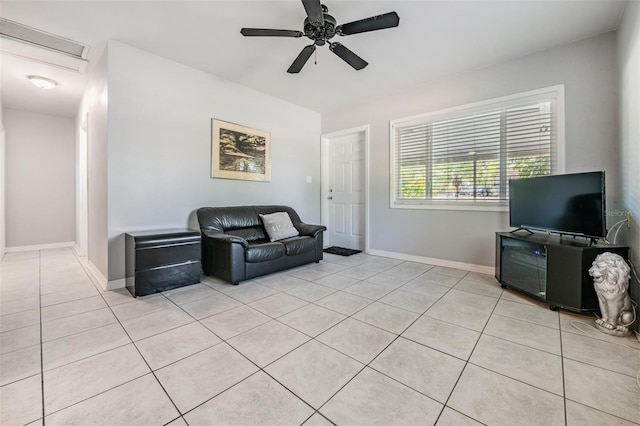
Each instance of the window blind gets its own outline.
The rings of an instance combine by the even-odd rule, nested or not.
[[[423,118],[392,122],[391,128],[392,158],[392,189],[393,205],[406,205],[436,202],[470,203],[494,203],[508,200],[508,180],[553,174],[557,166],[556,144],[557,116],[555,95],[541,98],[513,100],[506,105],[489,104],[482,108],[475,108],[472,112],[458,111],[446,114],[436,113]]]

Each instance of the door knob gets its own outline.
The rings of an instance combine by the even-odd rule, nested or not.
[[[329,200],[332,200],[333,198],[334,197],[330,196],[326,198]]]

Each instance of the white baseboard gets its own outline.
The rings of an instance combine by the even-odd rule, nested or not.
[[[392,258],[396,259],[445,267],[492,275],[495,273],[494,267],[489,266],[472,264],[454,261],[443,259],[439,259],[426,257],[407,254],[377,250],[368,250],[367,254]]]
[[[109,281],[107,279],[92,262],[88,260],[88,257],[83,257],[79,255],[79,248],[76,244],[73,249],[74,253],[92,281],[101,288],[106,291],[113,290],[126,287],[126,280],[122,279]]]
[[[93,263],[87,258],[79,258],[82,259],[86,259],[85,261],[81,260],[81,263],[84,267],[92,281],[99,286],[104,290],[107,290],[107,283],[108,283],[107,279]]]
[[[107,285],[106,290],[114,290],[127,287],[126,286],[126,279],[122,278],[124,279],[112,280],[107,282]]]
[[[43,244],[36,245],[22,246],[6,247],[5,249],[6,253],[13,252],[34,251],[41,250],[61,248],[73,248],[76,242],[63,242],[59,243],[55,243]]]
[[[79,245],[75,242],[73,243],[72,249],[77,258],[81,259],[84,258],[86,259],[86,254],[83,254]]]

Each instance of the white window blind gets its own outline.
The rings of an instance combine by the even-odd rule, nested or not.
[[[392,122],[391,131],[392,207],[411,206],[436,203],[457,204],[504,204],[508,198],[508,179],[555,174],[558,164],[558,101],[558,90],[552,90],[544,93],[517,95],[501,100]]]

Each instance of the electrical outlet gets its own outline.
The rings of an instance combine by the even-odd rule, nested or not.
[[[629,230],[631,223],[631,214],[632,213],[628,212],[626,214],[626,225]]]

